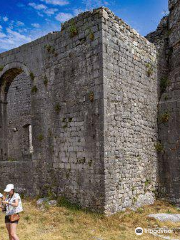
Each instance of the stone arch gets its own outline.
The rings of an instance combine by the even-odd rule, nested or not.
[[[30,72],[26,66],[21,63],[17,62],[12,63],[8,64],[3,68],[3,70],[0,74],[0,161],[4,160],[15,159],[10,156],[9,152],[11,152],[8,146],[9,146],[8,141],[9,132],[8,117],[8,110],[7,112],[8,107],[8,103],[7,99],[9,90],[11,85],[12,85],[14,80],[20,75],[24,73],[26,76],[30,78]],[[12,127],[15,135],[15,127]],[[32,124],[30,123],[28,122],[28,124]]]
[[[30,74],[30,72],[28,68],[23,64],[19,62],[14,62],[6,65],[3,69],[0,74],[0,101],[5,101],[6,95],[6,94],[8,91],[9,87],[14,79],[15,78],[20,74],[24,72],[28,77]]]

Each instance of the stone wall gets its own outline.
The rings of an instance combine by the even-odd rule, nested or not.
[[[157,126],[156,122],[157,116],[157,80],[156,51],[155,47],[126,24],[120,19],[115,16],[110,10],[104,11],[103,26],[103,64],[104,86],[105,115],[104,119],[105,129],[105,181],[106,203],[106,211],[113,212],[123,210],[134,205],[138,206],[145,204],[152,203],[154,199],[154,192],[157,187],[157,154],[155,149],[155,145],[157,141]]]
[[[158,193],[159,197],[167,199],[171,202],[179,204],[180,202],[180,193],[179,189],[180,179],[179,175],[180,163],[179,158],[180,146],[179,115],[180,117],[179,106],[180,94],[179,87],[180,63],[179,59],[180,49],[179,45],[180,39],[180,27],[179,23],[180,19],[180,0],[169,0],[169,6],[170,14],[163,19],[155,32],[148,35],[148,39],[156,44],[158,51],[158,73],[159,93],[158,118],[158,124],[159,140],[157,148],[159,159],[158,158],[159,166],[159,188]]]
[[[52,33],[31,43],[25,45],[0,55],[0,65],[2,69],[0,76],[1,82],[1,110],[0,121],[1,125],[0,144],[3,154],[0,164],[3,166],[0,169],[0,179],[3,186],[9,181],[14,182],[18,188],[25,189],[28,194],[38,194],[42,195],[53,194],[67,197],[70,201],[79,203],[81,206],[103,211],[104,207],[104,182],[103,139],[103,94],[102,55],[102,21],[101,10],[95,10],[91,12],[84,13],[64,24],[61,32]],[[25,87],[30,88],[31,96],[31,118],[27,120],[32,123],[32,138],[33,148],[32,159],[26,162],[23,156],[23,162],[20,156],[14,156],[19,154],[21,149],[20,143],[11,140],[6,137],[8,129],[7,122],[8,117],[19,115],[20,125],[19,133],[24,130],[23,127],[22,116],[26,103],[22,102],[23,95],[19,97],[20,105],[11,102],[8,106],[12,106],[13,110],[7,109],[6,95],[10,95],[7,101],[11,100],[12,95],[11,90],[16,86],[16,82],[23,88],[25,81],[19,74],[24,71],[31,79],[31,84],[26,83]],[[15,150],[13,154],[15,161],[11,161],[10,149]],[[30,179],[31,188],[25,183]],[[13,141],[13,145],[11,149],[10,144]],[[26,175],[29,170],[29,176]],[[31,168],[28,164],[32,164]]]
[[[0,166],[0,180],[3,186],[9,182],[15,183],[16,187],[31,195],[48,195],[65,196],[71,201],[98,211],[112,213],[135,205],[139,206],[154,202],[154,192],[157,187],[157,159],[155,145],[157,141],[157,86],[156,51],[154,45],[141,36],[105,7],[91,11],[83,13],[63,24],[61,32],[54,32],[33,42],[7,52],[0,54],[0,147],[1,151]],[[13,156],[20,153],[23,144],[10,140],[11,134],[8,140],[8,118],[19,119],[18,131],[22,137],[28,132],[22,127],[32,123],[32,139],[33,151],[29,159],[17,155],[11,162],[10,154],[13,149]],[[23,95],[16,98],[17,102],[10,101],[20,84]],[[8,108],[8,101],[13,110]],[[27,88],[29,92],[23,96]],[[27,77],[21,75],[23,71]]]
[[[161,100],[160,105],[160,117],[161,121],[160,132],[159,136],[164,149],[160,154],[160,158],[163,165],[164,172],[163,173],[164,184],[161,189],[162,195],[166,197],[170,201],[174,203],[180,204],[180,190],[179,186],[180,182],[180,178],[179,174],[180,168],[180,161],[179,157],[180,149],[180,132],[179,128],[180,122],[179,115],[180,117],[180,111],[179,107],[180,99],[180,87],[179,89],[180,81],[180,44],[180,23],[179,25],[180,17],[180,0],[176,1],[170,1],[169,28],[168,27],[169,35],[169,45],[167,50],[169,53],[169,73],[167,79],[168,82],[166,90],[164,94],[164,99]],[[164,113],[168,116],[167,121],[162,122],[162,117]]]
[[[8,91],[7,98],[7,113],[8,135],[8,160],[10,161],[31,160],[30,147],[29,130],[28,126],[31,125],[31,81],[30,77],[29,77],[24,74],[20,74],[19,76],[15,78],[10,87]]]
[[[53,184],[50,180],[49,185],[53,191],[64,195],[73,202],[78,202],[81,206],[99,209],[103,209],[104,193],[103,148],[103,120],[102,109],[103,103],[102,80],[102,54],[101,17],[99,11],[92,13],[88,12],[74,19],[74,26],[76,26],[79,34],[73,38],[69,37],[69,28],[71,21],[62,26],[64,38],[59,41],[62,45],[61,49],[56,48],[56,53],[61,56],[57,64],[47,74],[48,84],[45,90],[49,92],[49,101],[46,103],[49,114],[46,118],[46,130],[42,129],[42,134],[47,137],[43,142],[44,148],[43,153],[44,157],[48,155],[47,166],[53,169],[53,173],[48,171],[48,177],[52,178],[51,174],[55,174]],[[47,177],[45,176],[39,180],[44,187],[47,182]]]

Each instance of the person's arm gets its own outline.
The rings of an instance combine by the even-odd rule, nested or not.
[[[3,201],[4,204],[10,205],[14,207],[17,207],[19,203],[19,199],[15,199],[13,203],[11,203],[7,201]]]

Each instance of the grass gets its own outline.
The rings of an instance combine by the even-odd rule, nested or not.
[[[77,35],[78,33],[77,27],[76,26],[74,22],[72,20],[69,31],[70,32],[70,36],[71,38]]]
[[[153,73],[153,65],[151,63],[147,63],[146,65],[147,71],[147,76],[150,77]]]
[[[155,213],[179,213],[179,211],[173,206],[165,202],[157,201],[154,205],[143,207],[135,212],[130,210],[107,217],[103,215],[84,211],[77,208],[73,209],[64,203],[59,207],[53,207],[45,208],[45,210],[41,210],[36,207],[36,201],[34,200],[23,199],[24,213],[21,214],[21,219],[18,226],[18,234],[21,240],[97,240],[119,240],[123,239],[132,240],[141,239],[146,240],[161,239],[146,233],[138,237],[135,233],[135,228],[140,227],[149,229],[152,228],[165,226],[169,228],[180,228],[180,223],[172,223],[166,222],[164,223],[147,217],[148,214]],[[1,212],[0,221],[1,240],[8,240],[4,222],[4,214]],[[173,238],[180,239],[180,234],[177,233],[169,235]]]

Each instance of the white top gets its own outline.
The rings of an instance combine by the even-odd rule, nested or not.
[[[11,199],[8,194],[7,198],[6,196],[6,201],[11,202],[9,203],[14,203],[16,199],[20,200],[18,201],[19,203],[17,207],[12,206],[7,204],[6,207],[6,215],[11,215],[17,213],[19,213],[23,211],[22,204],[22,202],[19,194],[18,193],[14,193],[14,194]]]

